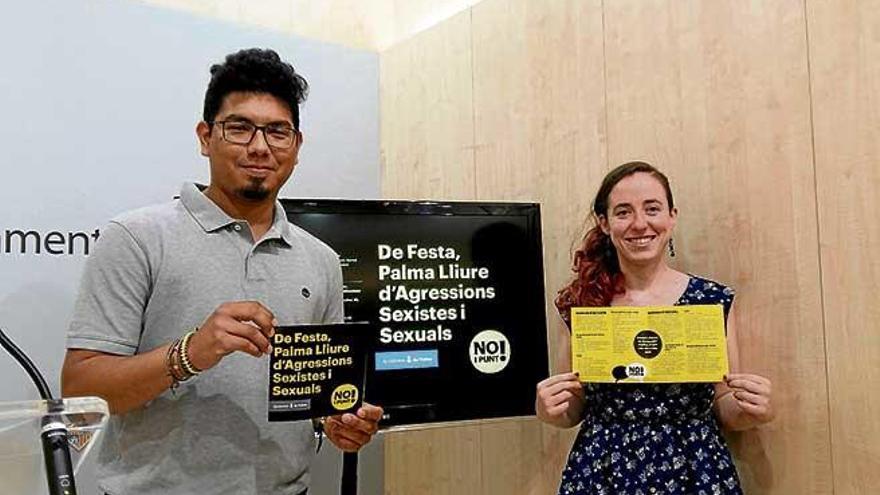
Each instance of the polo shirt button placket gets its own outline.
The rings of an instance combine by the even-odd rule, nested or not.
[[[245,258],[246,280],[247,284],[253,282],[253,275],[252,264],[254,257],[255,252],[252,250],[248,252]]]

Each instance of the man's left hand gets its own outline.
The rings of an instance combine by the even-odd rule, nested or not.
[[[384,412],[382,408],[364,402],[355,414],[349,413],[327,417],[324,422],[324,431],[328,439],[340,449],[346,452],[355,452],[369,442],[378,429],[378,423]]]

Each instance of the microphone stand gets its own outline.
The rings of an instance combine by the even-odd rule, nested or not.
[[[0,328],[0,344],[23,367],[37,387],[41,397],[47,403],[48,413],[43,419],[41,437],[48,484],[49,495],[77,495],[71,458],[68,443],[68,430],[60,413],[63,409],[63,399],[54,399],[45,379],[27,355],[12,342]]]

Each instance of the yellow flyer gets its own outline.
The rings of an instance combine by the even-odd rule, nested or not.
[[[578,372],[582,382],[620,383],[642,382],[661,383],[684,382],[720,382],[728,371],[728,364],[723,309],[721,305],[688,305],[682,306],[617,307],[572,308],[572,370]]]

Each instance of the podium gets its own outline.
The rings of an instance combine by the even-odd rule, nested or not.
[[[61,422],[67,427],[71,458],[75,473],[94,445],[101,430],[109,417],[109,409],[105,400],[95,397],[62,399],[61,406],[50,411],[48,401],[0,402],[0,481],[0,495],[34,495],[47,493],[47,480],[41,440],[44,419],[50,417],[53,422]]]

